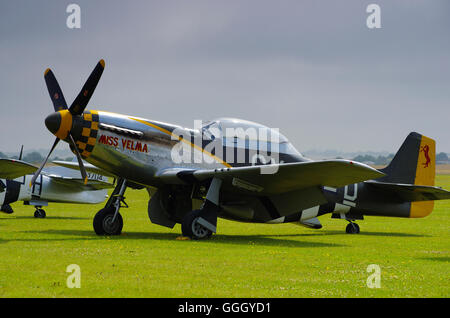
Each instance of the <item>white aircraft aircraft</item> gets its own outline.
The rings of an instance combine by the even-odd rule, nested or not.
[[[106,191],[113,186],[104,175],[92,173],[87,173],[88,180],[86,185],[82,179],[80,179],[73,170],[61,167],[48,167],[40,173],[36,181],[30,188],[30,182],[38,167],[21,160],[7,159],[0,159],[0,211],[10,214],[13,210],[10,204],[17,201],[23,201],[25,205],[30,205],[35,207],[35,211],[34,216],[38,218],[44,218],[46,214],[42,207],[48,205],[48,202],[93,204],[102,203],[108,196]]]

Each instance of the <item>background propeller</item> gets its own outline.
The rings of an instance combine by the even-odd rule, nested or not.
[[[82,115],[99,81],[105,66],[104,59],[99,61],[83,86],[81,90],[69,108],[68,107],[60,87],[52,71],[49,69],[45,70],[44,76],[48,91],[54,107],[55,113],[50,114],[46,119],[46,125],[57,137],[49,153],[40,167],[33,176],[29,187],[33,185],[47,162],[51,154],[61,139],[67,141],[76,155],[78,162],[82,178],[85,184],[88,180],[86,171],[82,159],[75,141],[71,132],[73,121],[73,117]],[[61,130],[62,125],[68,131]]]

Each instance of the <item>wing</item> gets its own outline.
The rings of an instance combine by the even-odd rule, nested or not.
[[[46,175],[49,177],[55,182],[62,185],[73,187],[75,186],[80,188],[82,190],[100,190],[112,188],[114,187],[114,185],[110,183],[104,181],[96,180],[90,180],[90,178],[85,186],[84,181],[84,180],[80,178],[74,178],[66,177],[51,175]]]
[[[29,174],[33,174],[38,168],[38,167],[20,160],[6,159],[0,159],[0,178],[7,179],[14,179]]]
[[[441,200],[450,199],[450,192],[439,187],[427,186],[416,185],[410,184],[402,184],[388,183],[372,181],[367,181],[366,183],[376,188],[386,190],[393,193],[397,195],[402,199],[407,202],[423,201],[436,200]]]
[[[275,165],[257,166],[253,166],[207,170],[185,170],[177,168],[163,170],[157,173],[157,177],[164,183],[174,184],[175,183],[191,183],[194,181],[203,181],[215,177],[222,179],[222,188],[230,191],[241,192],[243,191],[261,195],[276,194],[302,189],[320,186],[339,187],[381,177],[385,174],[364,164],[346,160],[325,160],[321,161],[317,161],[290,163],[284,163]]]
[[[84,164],[86,171],[92,173],[115,178],[116,176],[91,164],[87,163],[84,163]],[[60,166],[79,171],[79,166],[77,162],[59,161],[52,161],[52,163],[53,163]]]

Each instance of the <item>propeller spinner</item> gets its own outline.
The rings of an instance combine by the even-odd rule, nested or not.
[[[85,184],[87,183],[87,174],[80,154],[71,132],[73,127],[74,117],[82,115],[99,81],[105,66],[104,59],[99,61],[70,107],[68,108],[61,89],[52,71],[49,69],[45,70],[44,76],[50,97],[52,100],[55,112],[47,116],[45,120],[45,125],[50,132],[56,136],[55,141],[50,151],[44,161],[34,175],[30,183],[30,187],[34,184],[56,146],[61,139],[69,143],[77,158],[82,178]]]

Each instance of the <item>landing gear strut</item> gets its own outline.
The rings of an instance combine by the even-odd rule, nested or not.
[[[125,199],[124,195],[126,188],[126,179],[119,179],[115,188],[104,208],[97,212],[94,218],[93,223],[94,230],[97,235],[120,235],[123,227],[123,220],[121,215],[119,211],[121,207],[129,207],[124,200]]]
[[[351,234],[359,234],[360,232],[360,230],[359,225],[350,221],[348,222],[351,222],[347,225],[346,229],[346,233]]]
[[[195,239],[202,239],[209,238],[212,234],[216,232],[217,220],[219,209],[219,196],[222,180],[214,177],[207,192],[205,201],[201,209],[192,211],[185,215],[182,222],[182,235]]]

